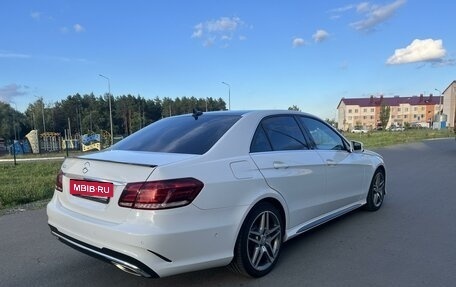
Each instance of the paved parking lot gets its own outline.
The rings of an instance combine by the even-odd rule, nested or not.
[[[298,237],[285,244],[279,263],[271,274],[261,279],[250,279],[231,273],[224,268],[219,268],[159,279],[148,279],[138,278],[120,271],[114,267],[75,251],[60,243],[51,235],[47,226],[45,210],[41,209],[0,216],[0,286],[236,286],[453,286],[456,281],[456,207],[456,141],[452,139],[442,139],[413,144],[396,146],[379,150],[387,164],[387,196],[383,207],[375,213],[356,211]]]

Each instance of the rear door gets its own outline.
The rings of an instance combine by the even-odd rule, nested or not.
[[[321,195],[324,195],[325,179],[325,165],[321,158],[315,150],[311,150],[305,137],[294,116],[290,115],[270,117],[263,119],[257,129],[252,142],[250,155],[265,178],[268,185],[281,194],[286,201],[289,209],[290,227],[293,227],[320,215],[321,215],[321,205],[325,202]]]

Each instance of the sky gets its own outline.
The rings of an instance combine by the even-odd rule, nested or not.
[[[354,1],[350,0],[292,1],[209,1],[143,0],[115,1],[1,0],[0,5],[0,100],[23,112],[29,104],[42,97],[48,106],[76,93],[102,95],[108,92],[108,80],[98,75],[109,78],[111,93],[115,96],[130,94],[148,99],[170,97],[223,98],[232,110],[255,109],[285,109],[295,104],[303,111],[325,118],[335,118],[338,104],[342,97],[351,98],[374,96],[410,96],[422,94],[440,94],[456,77],[456,31],[455,2],[446,0],[420,0]]]

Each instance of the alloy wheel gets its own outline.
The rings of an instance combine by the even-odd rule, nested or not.
[[[260,271],[268,269],[275,261],[278,256],[282,240],[281,235],[282,237],[280,222],[277,216],[272,211],[262,211],[255,219],[250,227],[247,239],[247,246],[248,258],[252,267],[257,270]]]
[[[379,207],[382,203],[384,198],[385,192],[385,181],[383,173],[379,172],[378,172],[375,177],[372,188],[373,203],[375,207]]]

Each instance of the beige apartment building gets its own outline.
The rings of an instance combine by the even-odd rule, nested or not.
[[[419,125],[425,127],[432,127],[435,115],[439,113],[443,108],[442,97],[431,94],[427,96],[421,94],[420,96],[402,97],[398,96],[390,97],[376,97],[372,96],[367,98],[342,98],[338,106],[338,127],[345,131],[349,131],[356,127],[369,130],[376,129],[380,124],[380,113],[382,105],[390,106],[390,117],[386,128],[393,126],[402,127],[407,123],[411,125]]]

